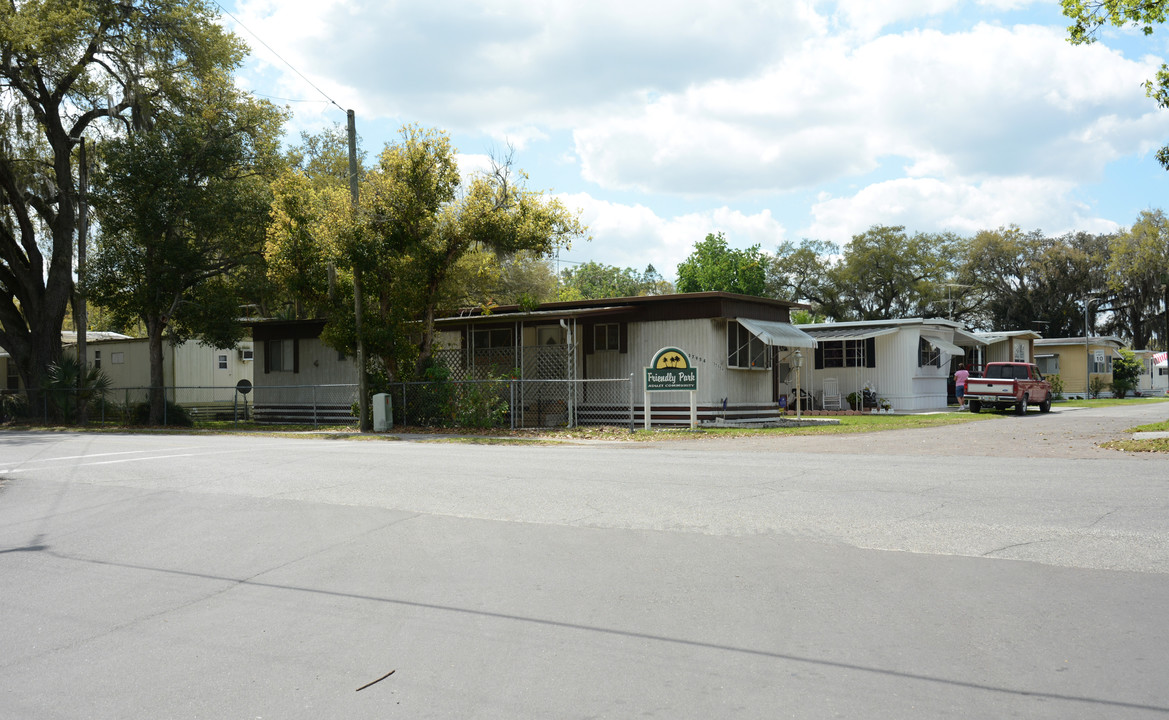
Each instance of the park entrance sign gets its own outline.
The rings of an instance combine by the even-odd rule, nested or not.
[[[692,367],[685,352],[673,347],[668,347],[661,350],[654,356],[650,366],[645,369],[646,377],[645,388],[647,392],[658,391],[697,391],[697,368]]]
[[[690,391],[690,419],[691,429],[697,429],[697,407],[696,402],[698,379],[698,369],[693,367],[687,354],[676,347],[666,347],[658,351],[645,371],[645,404],[644,423],[647,430],[652,427],[650,393],[655,392]]]

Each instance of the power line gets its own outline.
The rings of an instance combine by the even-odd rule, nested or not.
[[[287,98],[265,94],[253,91],[249,91],[250,94],[258,97],[286,102],[313,104],[328,104],[332,101],[327,100],[317,101],[313,101]]]
[[[348,112],[343,108],[295,67],[278,53],[253,31],[246,26],[220,4],[215,1],[215,5],[219,8],[222,13],[230,18],[251,35],[262,45],[267,49],[327,100],[343,112]]]

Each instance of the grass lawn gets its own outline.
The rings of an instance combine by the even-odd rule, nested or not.
[[[1146,452],[1169,453],[1169,438],[1159,438],[1155,439],[1125,440],[1108,441],[1100,444],[1100,447],[1127,452]]]
[[[1162,403],[1169,402],[1169,397],[1156,397],[1148,398],[1142,397],[1140,398],[1127,398],[1121,399],[1113,398],[1091,399],[1082,399],[1061,401],[1057,401],[1057,405],[1061,406],[1082,407],[1107,407],[1140,404],[1157,403]]]
[[[1150,452],[1169,453],[1169,438],[1150,438],[1148,439],[1131,439],[1111,441],[1102,443],[1100,447],[1128,452]],[[1169,420],[1167,420],[1125,429],[1125,432],[1133,433],[1144,432],[1169,432]]]

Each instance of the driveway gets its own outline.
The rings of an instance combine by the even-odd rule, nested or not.
[[[914,430],[898,430],[854,435],[774,436],[730,440],[738,449],[748,451],[804,451],[822,453],[888,455],[931,455],[941,457],[1006,457],[1103,459],[1124,457],[1125,454],[1098,447],[1101,442],[1132,437],[1125,429],[1169,418],[1169,402],[1150,402],[1146,404],[1096,408],[1054,406],[1051,413],[1043,414],[1032,408],[1023,416],[985,410],[982,414],[998,416],[991,420],[939,427],[928,431]],[[1163,464],[1168,458],[1163,455],[1135,452],[1127,457]]]

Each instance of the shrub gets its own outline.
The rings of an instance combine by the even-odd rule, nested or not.
[[[1063,393],[1064,391],[1064,383],[1061,376],[1057,374],[1045,376],[1051,385],[1052,389],[1053,398],[1061,400],[1064,399]]]
[[[192,427],[194,423],[190,415],[184,407],[170,401],[165,401],[165,407],[164,426],[185,427]],[[150,402],[142,402],[134,405],[131,412],[131,422],[135,425],[148,425],[150,416]]]
[[[27,397],[24,393],[5,391],[0,391],[0,422],[9,422],[21,418],[27,417],[28,411]]]
[[[1088,390],[1089,397],[1094,399],[1099,397],[1099,396],[1105,389],[1109,388],[1109,383],[1105,382],[1103,378],[1098,376],[1095,376],[1090,379]]]
[[[53,418],[70,422],[76,418],[79,405],[87,406],[95,400],[105,397],[110,387],[110,380],[100,369],[94,368],[83,369],[75,357],[66,355],[48,367],[44,383],[42,387],[49,402]]]
[[[454,426],[483,429],[501,427],[509,423],[509,402],[505,398],[508,392],[508,384],[504,381],[497,382],[483,382],[464,384],[454,400],[453,411],[453,422]]]
[[[1131,350],[1119,349],[1120,357],[1115,359],[1113,363],[1113,372],[1112,391],[1116,397],[1123,398],[1137,387],[1142,366],[1141,362]]]

